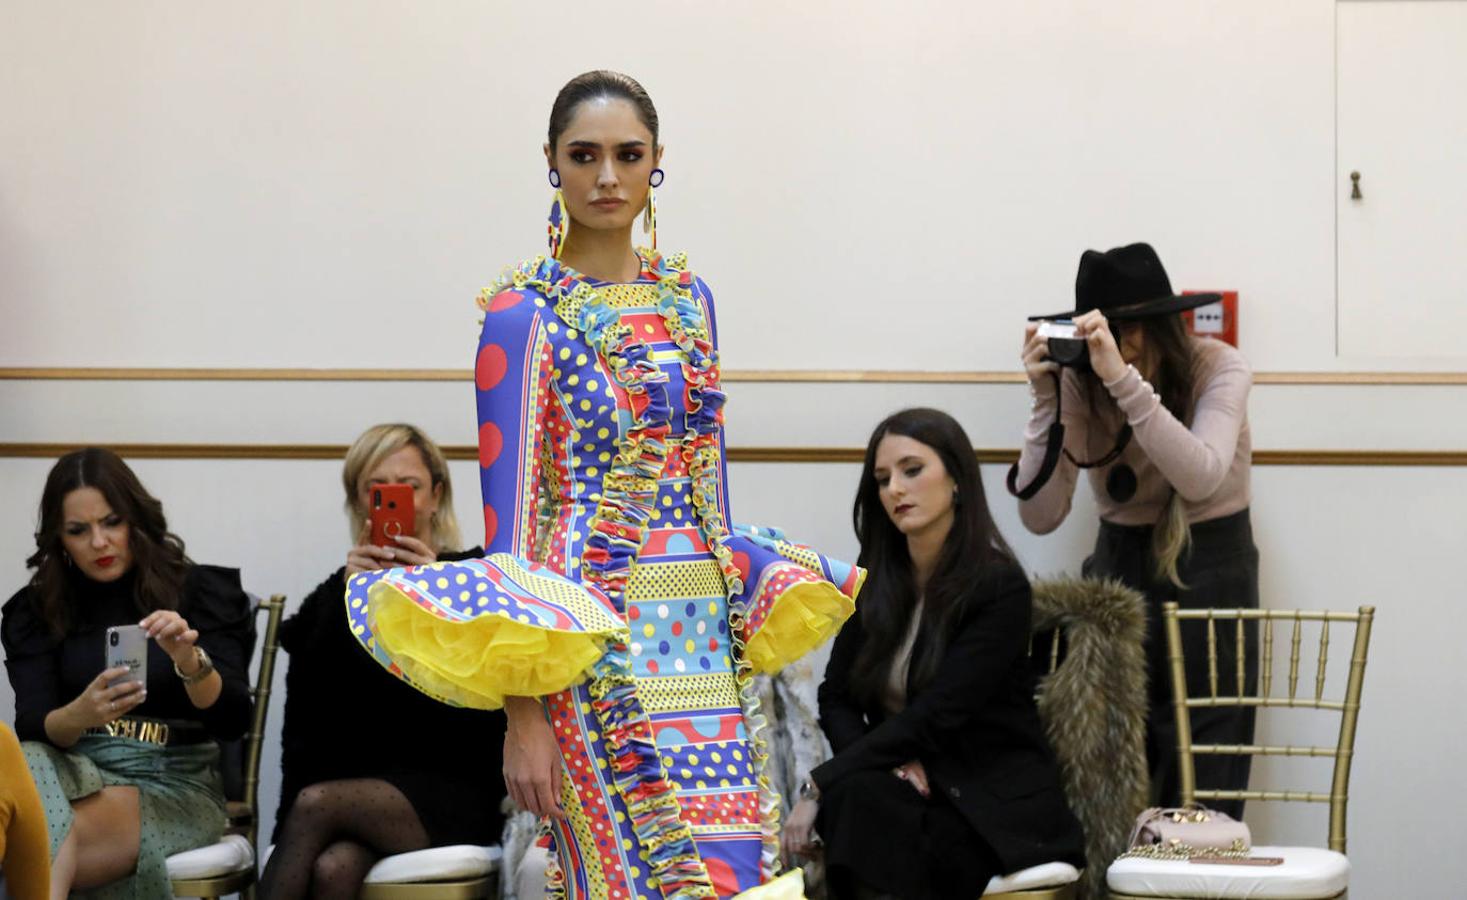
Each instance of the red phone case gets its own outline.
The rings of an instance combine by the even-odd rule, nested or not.
[[[396,537],[403,535],[415,536],[415,516],[412,486],[405,484],[379,484],[369,487],[369,498],[370,542],[378,546],[397,546]]]

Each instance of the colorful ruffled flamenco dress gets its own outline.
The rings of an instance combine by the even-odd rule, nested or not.
[[[570,898],[726,898],[771,881],[778,872],[778,799],[765,776],[765,726],[751,682],[755,673],[776,671],[834,634],[851,612],[865,572],[785,540],[777,531],[728,527],[722,406],[712,295],[681,258],[642,253],[642,273],[634,283],[595,282],[550,259],[538,258],[510,271],[479,300],[485,319],[475,367],[487,556],[481,559],[361,574],[350,580],[346,599],[353,632],[384,666],[425,692],[452,704],[495,709],[509,696],[540,696],[562,752],[565,819],[549,825],[557,865],[551,874],[551,893]],[[441,765],[476,765],[473,752],[445,734]]]

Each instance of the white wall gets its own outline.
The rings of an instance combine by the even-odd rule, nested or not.
[[[669,179],[659,198],[664,247],[688,247],[718,295],[726,368],[1012,369],[1021,315],[1067,306],[1078,251],[1143,238],[1157,244],[1178,287],[1239,289],[1243,347],[1259,370],[1356,370],[1367,363],[1334,355],[1334,12],[1331,0],[1180,2],[677,4],[531,6],[475,3],[76,4],[10,0],[0,38],[0,366],[468,367],[475,335],[472,295],[506,263],[538,250],[547,195],[539,149],[550,98],[565,78],[592,66],[622,67],[643,79],[662,110]],[[1416,897],[1452,897],[1467,871],[1447,828],[1409,828],[1407,820],[1467,791],[1467,778],[1446,751],[1467,736],[1454,702],[1465,688],[1452,621],[1467,468],[1256,468],[1254,478],[1266,605],[1380,609],[1361,725],[1350,822],[1357,897],[1386,897],[1409,865]],[[449,383],[0,381],[0,442],[346,443],[372,421],[413,419],[447,445],[474,441],[469,386]],[[241,566],[251,590],[299,598],[340,562],[345,542],[335,461],[139,460],[135,465],[198,560]],[[735,446],[857,446],[882,414],[917,402],[953,409],[981,447],[1015,446],[1028,403],[1020,385],[731,384],[730,437]],[[1462,386],[1259,386],[1250,407],[1257,449],[1460,449],[1467,446]],[[731,473],[736,518],[777,524],[837,555],[855,551],[848,525],[853,465],[738,464]],[[0,457],[0,583],[20,587],[46,461]],[[1040,574],[1076,570],[1096,529],[1088,497],[1056,536],[1027,536],[989,467],[993,507],[1028,566]],[[1263,839],[1322,841],[1323,817],[1256,805],[1248,816]],[[454,463],[459,513],[471,537],[479,530],[473,463]],[[265,817],[274,814],[277,716],[265,770]],[[385,356],[368,343],[381,328],[411,337]],[[14,709],[8,686],[0,687],[0,717]]]
[[[1352,369],[1365,362],[1335,357],[1334,38],[1334,0],[969,3],[935,0],[694,5],[654,0],[624,10],[582,0],[554,8],[468,1],[181,4],[154,0],[117,4],[9,0],[1,41],[0,116],[0,299],[25,315],[0,334],[0,357],[15,365],[460,366],[473,293],[507,264],[541,249],[549,199],[540,151],[550,99],[569,75],[602,65],[640,76],[661,107],[668,179],[660,193],[663,246],[688,248],[721,299],[725,343],[740,367],[1008,369],[1020,314],[1068,308],[1078,250],[1149,238],[1157,244],[1178,286],[1241,291],[1244,342],[1260,369]],[[373,327],[406,319],[443,337],[373,355]],[[840,315],[841,340],[810,340]]]

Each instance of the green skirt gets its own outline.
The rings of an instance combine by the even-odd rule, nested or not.
[[[218,841],[226,825],[225,803],[219,771],[219,748],[214,742],[163,747],[119,737],[86,735],[67,752],[41,742],[23,742],[22,747],[46,812],[52,859],[71,828],[73,817],[72,803],[111,786],[136,786],[139,792],[141,826],[138,860],[135,874],[93,890],[73,892],[72,896],[102,900],[150,900],[173,897],[165,863],[167,856]]]

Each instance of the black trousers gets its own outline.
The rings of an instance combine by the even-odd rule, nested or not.
[[[929,798],[922,797],[911,785],[887,771],[861,771],[846,777],[822,793],[816,829],[823,842],[829,896],[834,900],[856,900],[873,894],[911,900],[944,900],[955,897],[978,897],[991,878],[1003,872],[996,853],[940,791],[934,790]]]
[[[1178,572],[1185,589],[1155,577],[1151,526],[1122,526],[1102,521],[1093,555],[1085,561],[1083,572],[1088,576],[1115,578],[1143,594],[1147,602],[1147,650],[1150,704],[1148,720],[1147,754],[1154,801],[1168,807],[1180,803],[1180,779],[1170,673],[1161,613],[1164,602],[1176,602],[1183,608],[1258,608],[1258,551],[1253,542],[1248,509],[1231,515],[1191,525],[1192,545],[1179,561]],[[1191,726],[1193,743],[1252,744],[1256,710],[1249,708],[1192,709]],[[1197,788],[1246,789],[1252,759],[1247,756],[1194,755]],[[1183,623],[1182,636],[1188,696],[1209,696],[1206,628],[1200,623]],[[1237,636],[1234,622],[1220,622],[1216,629],[1219,695],[1236,695]],[[1246,693],[1257,692],[1258,640],[1256,623],[1248,622],[1244,632],[1244,677]],[[1207,804],[1241,820],[1243,803],[1232,801]]]

